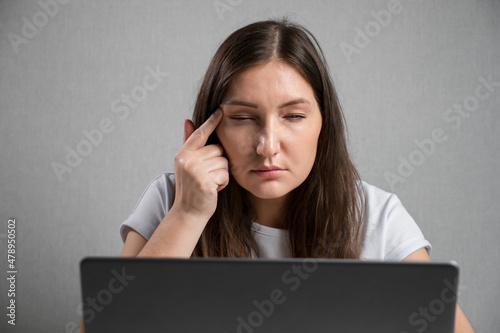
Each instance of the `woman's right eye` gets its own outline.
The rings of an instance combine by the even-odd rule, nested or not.
[[[249,117],[237,116],[231,116],[230,119],[237,120],[248,120],[253,119]]]

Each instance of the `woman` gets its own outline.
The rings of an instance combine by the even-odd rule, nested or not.
[[[184,121],[184,144],[175,156],[175,174],[161,174],[147,188],[130,217],[121,225],[121,234],[125,243],[121,256],[158,257],[220,256],[225,257],[314,257],[389,260],[429,260],[430,245],[396,196],[361,181],[348,154],[344,131],[344,119],[321,49],[312,34],[302,27],[284,20],[258,22],[239,29],[224,41],[211,61],[198,95],[192,121]],[[471,327],[457,304],[456,332],[473,332]]]

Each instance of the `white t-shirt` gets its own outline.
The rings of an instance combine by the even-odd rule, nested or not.
[[[431,245],[424,237],[421,231],[413,219],[405,209],[396,195],[382,190],[372,185],[362,182],[367,199],[366,226],[364,244],[361,250],[361,260],[392,260],[399,261],[415,251],[425,247],[430,254]],[[151,182],[143,193],[131,215],[121,224],[120,233],[124,242],[131,227],[145,238],[149,239],[172,205],[175,192],[175,173],[165,173],[160,175]],[[252,231],[260,251],[260,258],[283,258],[290,257],[288,246],[288,231],[269,227],[253,222]]]

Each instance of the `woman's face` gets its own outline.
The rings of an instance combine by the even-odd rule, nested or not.
[[[216,133],[228,157],[231,171],[237,183],[257,198],[272,199],[283,197],[301,184],[308,176],[315,160],[318,140],[322,124],[322,117],[311,86],[293,67],[278,61],[270,62],[252,67],[239,74],[231,83],[222,100],[221,106],[224,116],[216,129]]]

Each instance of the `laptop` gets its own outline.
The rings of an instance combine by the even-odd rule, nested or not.
[[[114,332],[231,333],[304,333],[327,332],[358,333],[362,332],[379,333],[449,333],[453,333],[458,281],[458,265],[454,262],[387,262],[333,259],[301,259],[195,258],[187,259],[86,257],[80,263],[82,288],[83,316],[86,333]]]

